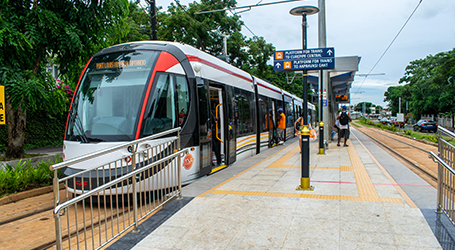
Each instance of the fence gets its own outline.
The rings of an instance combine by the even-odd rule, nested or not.
[[[178,150],[180,143],[179,128],[169,131],[144,138],[54,165],[50,167],[54,172],[54,197],[55,207],[54,212],[56,241],[57,249],[98,249],[108,244],[115,238],[129,230],[138,231],[138,222],[153,213],[176,197],[181,197],[181,158],[188,150]],[[56,171],[86,163],[89,167],[72,175],[59,179]],[[60,192],[58,188],[62,182],[67,188]],[[103,163],[90,166],[94,160],[103,161]],[[111,159],[113,154],[122,155]]]
[[[442,127],[438,127],[438,134],[439,138],[438,147],[438,155],[430,151],[430,157],[432,157],[434,161],[438,163],[438,186],[437,213],[445,213],[454,225],[455,223],[455,189],[454,191],[455,183],[455,148],[449,141],[455,141],[455,134],[452,132]]]
[[[447,128],[454,128],[453,119],[453,117],[451,116],[447,117],[443,115],[436,115],[438,116],[433,115],[423,114],[421,117],[421,119],[427,119],[436,121],[438,124],[438,126],[441,126]]]

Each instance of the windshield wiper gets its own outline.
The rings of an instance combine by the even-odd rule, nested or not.
[[[70,117],[69,121],[71,121],[74,125],[74,127],[78,134],[73,136],[75,136],[77,138],[79,137],[82,143],[89,143],[89,141],[86,136],[84,132],[83,133],[83,128],[82,123],[78,115],[77,116],[77,112],[73,113],[74,106],[73,105],[70,111]]]
[[[89,140],[87,141],[94,142],[104,142],[105,140],[99,138],[89,137],[86,136],[85,138]]]

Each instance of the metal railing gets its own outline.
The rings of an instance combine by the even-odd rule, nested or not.
[[[138,233],[138,222],[156,211],[176,197],[181,197],[181,158],[188,150],[178,150],[180,143],[179,128],[172,130],[130,142],[54,165],[49,168],[54,171],[54,197],[55,207],[54,212],[56,240],[57,249],[99,249],[108,244],[115,238],[131,229]],[[84,170],[63,178],[59,179],[57,171],[76,166],[90,160]],[[100,160],[105,162],[90,166],[94,160]],[[67,189],[60,191],[59,186],[62,182]],[[164,137],[174,133],[178,136]],[[112,157],[112,155],[118,155],[113,159],[103,159]]]
[[[454,171],[455,163],[455,146],[448,142],[454,140],[455,140],[455,134],[452,132],[440,126],[438,129],[438,154],[433,153],[435,152],[430,152],[430,156],[434,161],[438,163],[438,182],[437,213],[445,213],[455,226],[455,169]]]

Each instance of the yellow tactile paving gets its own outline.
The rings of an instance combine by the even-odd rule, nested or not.
[[[267,168],[294,168],[298,169],[302,168],[300,166],[286,165],[273,165],[272,167],[272,165]],[[330,169],[337,170],[341,168],[337,167],[311,167],[310,165],[310,169]],[[351,167],[351,170],[341,170],[344,171],[353,171]]]
[[[298,198],[322,199],[329,200],[341,200],[364,201],[380,202],[395,203],[401,203],[400,199],[387,198],[385,199],[377,199],[365,197],[362,198],[357,196],[351,196],[329,195],[319,195],[304,193],[287,193],[265,192],[258,192],[240,191],[220,190],[216,190],[211,193],[214,194],[235,195],[254,196],[275,197]]]
[[[236,175],[221,183],[203,193],[198,196],[198,197],[202,197],[208,194],[227,183],[236,178],[244,173],[245,173],[252,169],[258,165],[269,159],[279,153],[280,151],[277,152],[271,155],[265,159],[257,163],[245,170]],[[295,144],[298,145],[295,143],[287,147],[282,150],[291,147]]]
[[[306,193],[287,193],[265,192],[234,191],[228,190],[216,190],[220,187],[235,178],[253,168],[253,166],[239,174],[222,183],[208,191],[200,195],[200,197],[210,193],[215,194],[225,194],[236,195],[257,196],[283,197],[300,198],[321,199],[336,200],[368,201],[373,202],[402,203],[402,199],[388,198],[380,198],[364,166],[353,145],[347,148],[348,153],[351,162],[351,166],[329,167],[309,167],[312,169],[328,169],[353,172],[356,182],[357,189],[359,196],[327,195],[318,195]],[[294,144],[286,148],[295,147],[289,151],[289,152],[268,166],[268,168],[302,168],[299,166],[284,164],[287,161],[297,153],[298,149],[297,144]]]
[[[362,146],[362,147],[366,149],[367,152],[373,160],[381,170],[386,176],[392,184],[394,184],[395,187],[400,194],[406,202],[411,208],[419,208],[404,191],[397,183],[393,178],[377,160],[371,153],[369,150],[367,150],[363,143],[353,134],[354,136],[359,142]]]
[[[348,152],[352,166],[354,170],[354,174],[358,190],[359,197],[363,199],[370,199],[373,201],[379,201],[379,197],[369,176],[361,160],[353,146],[348,147]]]
[[[340,168],[340,172],[341,171],[351,172],[355,170],[354,169],[352,166],[340,166],[339,170]]]

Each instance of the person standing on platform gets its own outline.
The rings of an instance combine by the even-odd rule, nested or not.
[[[266,120],[265,127],[265,128],[269,130],[269,147],[273,147],[274,146],[278,143],[277,141],[275,128],[274,123],[273,115],[273,111],[274,110],[270,109],[268,114],[265,117],[265,122]]]
[[[294,125],[294,126],[296,133],[299,137],[299,148],[300,148],[299,152],[301,152],[301,140],[302,140],[300,136],[301,136],[303,125],[304,125],[303,112],[300,115],[300,116],[296,121]]]
[[[348,147],[347,142],[348,137],[349,139],[349,122],[352,120],[349,113],[346,109],[346,106],[342,105],[342,110],[338,115],[336,119],[339,121],[339,129],[340,129],[339,133],[337,146],[340,146],[340,142],[341,138],[344,138],[344,147]]]
[[[278,110],[279,114],[278,131],[278,136],[279,144],[284,144],[285,133],[286,125],[286,118],[282,108],[279,108]]]

